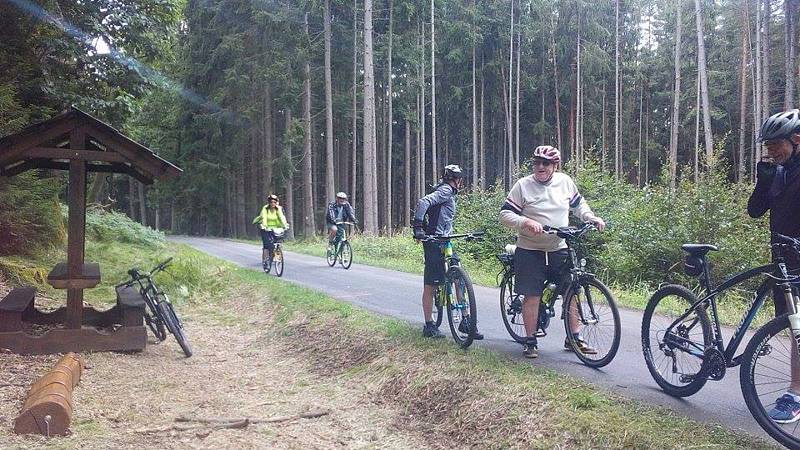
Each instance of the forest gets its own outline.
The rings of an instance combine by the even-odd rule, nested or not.
[[[310,236],[322,230],[325,207],[337,191],[348,192],[366,234],[391,234],[407,224],[416,200],[435,184],[445,163],[456,163],[467,169],[467,191],[505,190],[524,172],[525,162],[537,145],[548,144],[562,149],[567,173],[580,174],[587,167],[638,190],[657,185],[675,192],[681,180],[690,180],[701,190],[703,180],[741,185],[751,184],[761,149],[755,139],[760,122],[769,115],[798,105],[797,0],[615,0],[599,2],[583,0],[307,0],[151,0],[74,2],[65,0],[3,0],[0,5],[0,135],[6,135],[75,105],[110,123],[185,170],[179,179],[146,187],[127,177],[97,176],[90,185],[91,200],[122,211],[143,224],[177,233],[231,236],[255,235],[251,220],[271,192],[279,195],[295,234]],[[14,185],[0,179],[0,205],[13,199]],[[40,182],[27,177],[15,184]]]

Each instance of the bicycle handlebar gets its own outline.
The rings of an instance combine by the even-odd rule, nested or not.
[[[121,283],[114,287],[119,287],[123,286],[130,285],[135,281],[142,279],[146,279],[151,277],[157,273],[164,270],[175,257],[169,257],[168,259],[160,263],[156,266],[148,273],[142,272],[137,267],[132,268],[127,272],[131,279]]]
[[[423,242],[445,242],[449,241],[453,239],[458,239],[463,238],[467,241],[479,240],[482,239],[486,232],[472,232],[470,233],[459,234],[449,235],[428,235],[423,239],[420,240]]]
[[[596,230],[597,228],[593,222],[585,222],[577,227],[553,227],[546,225],[543,226],[543,232],[547,234],[555,234],[562,238],[577,238],[582,236],[591,230]]]

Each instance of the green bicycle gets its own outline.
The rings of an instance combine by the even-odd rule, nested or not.
[[[337,235],[333,243],[329,243],[326,253],[326,259],[329,266],[332,267],[336,264],[337,260],[345,270],[351,268],[353,254],[351,245],[348,240],[346,229],[342,225],[356,225],[351,222],[337,222],[336,224],[338,228]]]
[[[432,242],[442,244],[442,251],[445,258],[445,283],[438,286],[434,293],[434,304],[433,319],[437,327],[442,324],[445,308],[451,333],[455,342],[464,349],[468,348],[474,340],[477,328],[477,318],[476,299],[471,279],[465,270],[461,267],[459,259],[454,255],[452,241],[454,239],[463,238],[467,241],[480,240],[484,234],[483,231],[463,234],[445,236],[429,235],[421,242]]]

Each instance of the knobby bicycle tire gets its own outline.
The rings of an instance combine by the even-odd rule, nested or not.
[[[459,286],[463,291],[461,300],[459,300],[456,294],[457,290],[455,288],[452,294],[456,297],[451,299],[451,301],[447,308],[447,315],[451,333],[455,342],[464,349],[468,348],[473,342],[477,328],[477,318],[476,303],[473,286],[468,274],[464,269],[458,266],[451,266],[448,272],[447,279],[448,284],[452,283],[455,287]],[[469,312],[466,316],[469,318],[468,331],[463,337],[458,328],[460,324],[465,318],[459,307],[467,307]],[[465,294],[467,298],[466,301],[462,298]],[[459,318],[455,314],[461,314],[463,315]],[[455,320],[460,318],[459,323]]]
[[[598,280],[593,278],[589,278],[572,284],[566,292],[563,307],[565,312],[564,317],[565,332],[574,353],[585,365],[595,368],[604,367],[614,359],[619,347],[621,336],[621,327],[618,309],[614,298],[608,287]],[[586,308],[581,309],[588,309],[590,301],[596,313],[600,314],[600,307],[599,302],[592,301],[591,295],[587,295],[590,286],[596,288],[605,299],[614,327],[612,339],[607,352],[603,356],[584,354],[577,349],[577,344],[570,328],[569,319],[570,308],[573,301],[578,298],[575,294],[575,288],[576,284],[582,287],[582,291],[587,303]],[[598,345],[592,340],[592,336],[598,334],[584,330],[583,339],[591,346],[598,350]],[[587,311],[582,311],[585,316]]]
[[[141,295],[144,298],[146,306],[144,313],[145,322],[159,342],[166,340],[166,331],[163,318],[158,310],[154,300],[150,298],[149,294],[145,293]]]
[[[336,264],[338,256],[338,244],[329,244],[326,251],[326,261],[330,268]]]
[[[349,241],[343,241],[341,245],[340,256],[340,263],[344,269],[348,269],[351,267],[353,258],[352,248]]]
[[[681,385],[674,384],[665,378],[659,370],[660,363],[655,361],[656,352],[664,353],[659,347],[658,342],[651,343],[651,329],[653,325],[653,320],[657,320],[664,324],[670,323],[698,300],[689,289],[679,285],[666,285],[658,290],[651,296],[645,309],[642,321],[641,339],[644,358],[648,369],[651,375],[660,387],[671,396],[680,397],[687,397],[699,391],[705,384],[707,379],[702,373],[702,358],[696,357],[682,351],[675,352],[679,356],[688,355],[687,359],[693,361],[695,357],[700,363],[691,381]],[[700,306],[694,310],[694,315],[687,318],[685,322],[688,322],[690,318],[695,317],[700,324],[703,342],[694,344],[702,345],[705,350],[711,343],[711,325],[705,309]],[[655,310],[661,301],[670,296],[680,299],[679,304],[673,306],[674,317],[667,320],[662,316],[656,317]],[[699,325],[694,322],[693,326]],[[688,335],[683,337],[688,339]]]
[[[275,268],[276,277],[277,276],[281,278],[284,272],[285,261],[283,252],[281,246],[278,246],[275,251],[273,259],[273,265]]]
[[[511,303],[517,295],[513,293],[513,276],[511,277],[504,277],[501,283],[500,290],[500,302],[501,316],[506,329],[513,340],[522,344],[526,342],[524,322],[516,323],[512,323],[512,320],[522,320],[522,312],[516,313],[510,316],[508,311],[511,307]],[[522,327],[517,331],[521,331],[524,335],[520,335],[513,327]]]
[[[786,429],[771,419],[760,401],[756,381],[757,360],[762,356],[766,356],[773,351],[796,351],[796,344],[791,333],[788,315],[784,314],[772,320],[757,330],[755,334],[748,344],[741,358],[742,363],[740,367],[740,383],[742,392],[746,405],[757,422],[767,433],[787,448],[800,449],[800,437],[788,433],[785,429],[796,430],[798,423],[786,424]],[[774,337],[785,330],[789,333],[784,339],[786,347],[767,351],[767,343]],[[770,380],[768,390],[776,391],[774,384],[779,372],[771,365],[765,366],[769,371],[767,376]],[[776,398],[784,393],[778,388],[777,392],[769,392]]]
[[[192,349],[184,332],[182,325],[175,312],[171,304],[167,301],[163,301],[158,305],[162,316],[164,317],[167,327],[177,340],[186,357],[192,356]]]

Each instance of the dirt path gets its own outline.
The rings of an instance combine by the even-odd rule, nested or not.
[[[99,353],[86,355],[87,369],[75,395],[76,410],[70,437],[50,439],[17,436],[12,433],[13,419],[19,411],[24,393],[30,383],[57,359],[53,356],[25,357],[7,354],[0,356],[0,386],[0,448],[40,448],[48,445],[71,448],[344,448],[405,448],[426,446],[422,436],[396,427],[398,412],[374,402],[364,386],[336,375],[323,376],[300,354],[293,354],[291,338],[272,331],[272,311],[249,291],[240,298],[253,298],[225,308],[228,312],[195,310],[187,316],[187,330],[197,355],[185,360],[173,338],[162,344],[149,346],[140,354]],[[308,411],[323,413],[322,417],[253,424],[241,429],[215,429],[211,427],[178,431],[166,428],[197,425],[174,422],[177,417],[284,419]]]

